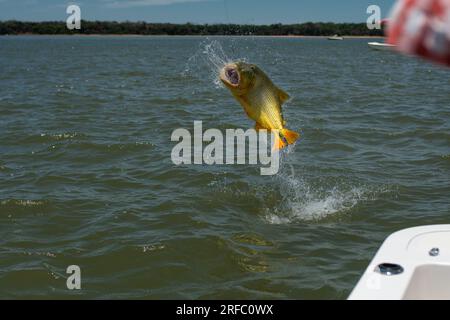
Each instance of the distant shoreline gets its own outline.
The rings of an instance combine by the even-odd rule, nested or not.
[[[187,23],[183,24],[165,23],[137,22],[95,21],[81,20],[81,30],[68,30],[66,22],[60,21],[54,21],[32,22],[9,20],[11,21],[0,21],[0,35],[85,35],[90,36],[94,35],[135,36],[252,36],[296,37],[329,37],[334,35],[338,35],[349,38],[352,37],[378,37],[384,35],[384,31],[380,29],[369,30],[366,23],[342,23],[320,22],[308,22],[297,24],[280,24],[262,25],[240,24],[195,24]]]
[[[323,39],[327,39],[331,36],[321,36],[299,35],[180,35],[150,35],[128,34],[44,34],[25,33],[21,34],[10,34],[0,35],[0,37],[20,37],[27,36],[40,37],[44,36],[65,37],[182,37],[186,38],[191,37],[245,37],[268,38],[286,38]],[[385,36],[369,36],[341,36],[345,39],[376,39],[385,38]]]

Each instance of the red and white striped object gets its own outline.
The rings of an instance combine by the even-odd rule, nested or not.
[[[393,10],[388,25],[388,43],[395,45],[399,51],[409,54],[415,54],[432,60],[450,66],[450,0],[399,0]]]

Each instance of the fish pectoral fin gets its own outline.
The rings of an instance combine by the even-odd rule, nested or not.
[[[290,98],[289,94],[288,94],[284,91],[283,90],[278,88],[278,92],[279,98],[282,104],[289,100]]]
[[[251,115],[251,108],[246,104],[244,104],[242,105],[244,110],[246,114],[250,119],[252,118]]]

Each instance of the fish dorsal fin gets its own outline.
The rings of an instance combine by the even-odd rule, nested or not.
[[[286,92],[279,88],[277,88],[278,90],[277,89],[279,97],[279,98],[281,102],[281,104],[285,103],[286,101],[290,99],[289,93],[288,95]]]

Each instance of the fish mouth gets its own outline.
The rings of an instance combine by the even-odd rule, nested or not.
[[[237,66],[234,64],[229,64],[222,69],[220,77],[223,82],[233,87],[238,87],[240,83],[240,75]]]

